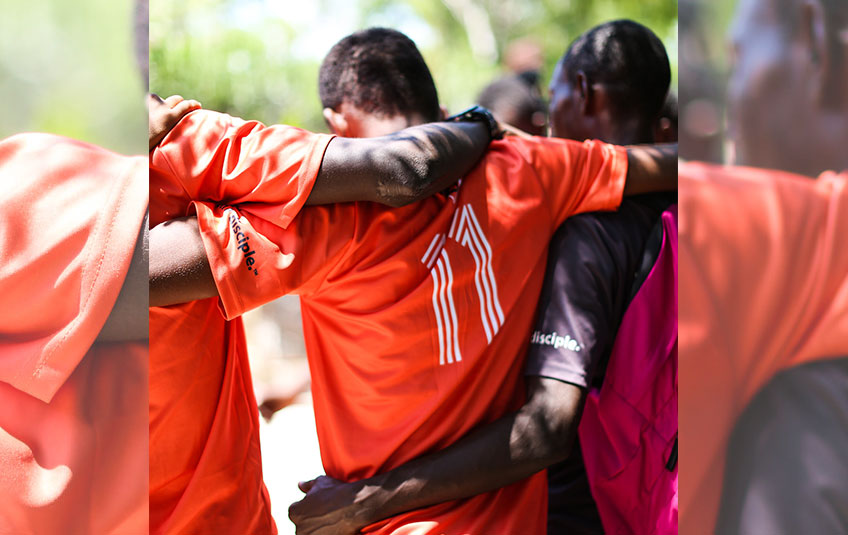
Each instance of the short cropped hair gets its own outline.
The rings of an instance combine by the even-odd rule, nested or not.
[[[596,26],[578,37],[569,47],[562,60],[562,67],[569,81],[574,83],[578,72],[583,71],[589,83],[600,83],[607,88],[612,98],[613,111],[620,115],[635,115],[646,121],[653,121],[660,112],[669,89],[671,74],[667,53],[660,39],[649,28],[630,20],[616,20]]]
[[[417,114],[428,122],[438,121],[441,114],[435,84],[428,67],[413,41],[399,31],[383,28],[371,28],[351,34],[334,45],[323,61],[319,71],[319,93],[323,107],[337,110],[344,101],[366,112],[382,117],[401,115],[408,118]]]

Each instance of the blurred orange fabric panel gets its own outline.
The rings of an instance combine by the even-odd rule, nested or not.
[[[736,419],[757,391],[781,370],[810,361],[848,355],[848,174],[825,173],[816,180],[777,171],[687,163],[679,167],[680,231],[679,327],[680,331],[680,532],[693,534],[713,532],[719,503],[728,439]]]
[[[0,498],[0,533],[69,533],[140,534],[148,532],[147,483],[147,343],[96,343],[96,338],[111,311],[126,277],[147,205],[147,163],[144,157],[124,157],[81,142],[44,134],[22,134],[0,141]]]
[[[259,438],[258,408],[253,391],[241,318],[226,321],[214,298],[176,306],[150,308],[150,509],[151,533],[242,533],[256,535],[276,533],[267,491],[263,483]],[[207,111],[196,111],[183,118],[150,157],[151,227],[190,212],[192,200],[239,203],[269,203],[268,216],[284,227],[294,218],[310,193],[326,147],[333,136],[314,134],[288,126],[266,126]]]
[[[306,346],[312,378],[312,391],[323,464],[328,475],[348,481],[368,477],[455,442],[477,426],[493,421],[524,403],[523,365],[545,268],[549,238],[567,216],[580,212],[615,209],[621,201],[628,160],[624,149],[596,142],[510,138],[493,143],[483,160],[454,189],[405,207],[394,209],[366,202],[304,208],[286,229],[253,207],[196,203],[204,243],[227,315],[231,318],[281,295],[300,293]],[[366,533],[407,533],[490,534],[545,533],[548,486],[543,472],[528,479],[496,491],[395,516],[368,529]]]

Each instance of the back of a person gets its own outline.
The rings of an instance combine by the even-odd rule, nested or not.
[[[150,308],[150,482],[151,533],[178,533],[208,531],[213,528],[255,534],[276,533],[268,495],[262,479],[257,406],[252,386],[243,327],[240,317],[227,322],[216,299],[205,299],[174,306]],[[270,127],[209,111],[195,111],[184,118],[150,155],[150,227],[190,213],[193,200],[224,202],[253,201],[274,203],[279,218],[289,217],[287,203],[296,198],[295,214],[309,190],[300,186],[301,176],[317,170],[323,150],[330,138],[286,126]]]
[[[262,479],[256,404],[251,384],[243,327],[240,320],[225,321],[214,298],[172,307],[150,309],[150,379],[149,383],[150,459],[150,507],[151,533],[178,533],[187,528],[214,524],[249,526],[261,533],[276,532],[270,513],[270,502]],[[195,508],[205,511],[202,519],[195,517]],[[217,489],[216,493],[206,492],[210,484]],[[220,440],[225,437],[239,436],[239,440]]]
[[[681,426],[679,438],[689,460],[682,476],[681,527],[685,530],[714,525],[720,495],[728,438],[736,419],[755,394],[779,371],[807,362],[844,355],[848,350],[848,251],[842,246],[848,223],[848,175],[824,174],[816,180],[785,172],[745,167],[726,167],[688,162],[680,166],[680,252],[682,264],[703,266],[702,271],[683,270],[680,283],[680,342],[683,359],[681,382],[687,384],[680,397]],[[723,333],[718,341],[713,333]]]
[[[351,234],[327,232],[347,245],[328,245],[328,249],[338,251],[316,284],[307,283],[301,291],[304,330],[313,383],[313,397],[324,466],[328,475],[350,481],[388,470],[423,454],[450,445],[478,425],[494,420],[523,404],[523,362],[546,263],[548,241],[560,217],[548,205],[552,195],[531,164],[536,154],[526,148],[534,142],[513,139],[493,144],[486,158],[452,191],[400,209],[389,209],[368,203],[303,210],[301,224],[313,231],[324,228],[305,221],[352,221]],[[391,533],[405,525],[430,526],[439,533],[544,533],[546,512],[546,478],[543,473],[498,491],[401,515],[380,524],[376,532]],[[570,211],[602,207],[603,203],[576,198],[567,203]],[[381,292],[362,291],[379,281]],[[555,146],[580,143],[545,140]]]

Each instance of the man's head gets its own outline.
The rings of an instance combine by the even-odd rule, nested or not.
[[[731,36],[733,66],[728,89],[728,112],[737,163],[792,171],[812,176],[824,170],[848,168],[848,21],[848,0],[739,0]]]
[[[502,121],[534,135],[543,135],[546,123],[545,105],[537,85],[538,81],[537,74],[530,72],[526,72],[518,75],[510,75],[499,78],[492,82],[483,89],[477,100],[478,104],[489,109]]]
[[[665,48],[657,36],[646,27],[630,20],[617,20],[596,26],[580,36],[571,44],[555,69],[550,86],[550,109],[549,118],[553,136],[580,140],[594,138],[622,144],[652,142],[654,125],[666,97],[670,82],[670,68]]]
[[[324,109],[324,117],[331,129],[337,134],[348,137],[370,137],[384,135],[414,125],[443,119],[434,82],[427,66],[413,41],[400,32],[383,28],[371,28],[347,36],[334,45],[322,63],[319,73],[319,93]]]

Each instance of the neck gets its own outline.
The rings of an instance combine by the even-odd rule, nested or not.
[[[848,170],[848,129],[848,115],[844,112],[830,114],[822,119],[820,131],[823,135],[819,136],[815,148],[811,147],[809,154],[814,155],[810,162],[809,170],[805,174],[816,176],[825,171],[831,170],[839,172]]]
[[[395,116],[383,118],[369,117],[352,124],[352,128],[355,132],[349,137],[377,137],[390,134],[414,125],[414,122],[409,120],[402,116]]]
[[[608,134],[604,136],[603,141],[618,145],[649,144],[654,142],[654,137],[652,128],[648,125],[644,125],[639,119],[613,119],[607,129]]]

